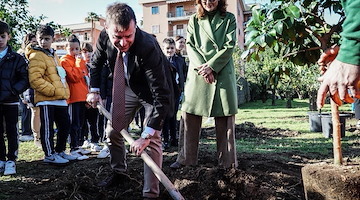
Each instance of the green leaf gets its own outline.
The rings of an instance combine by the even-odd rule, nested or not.
[[[242,61],[243,60],[247,57],[248,57],[248,56],[250,53],[250,49],[248,49],[242,53],[241,56]]]
[[[288,17],[284,20],[284,23],[289,30],[292,26],[293,24],[293,19],[294,18]]]
[[[293,5],[289,5],[291,6],[288,6],[285,10],[288,15],[294,18],[299,18],[300,16],[300,10],[297,6]]]
[[[254,31],[251,31],[247,33],[246,32],[245,41],[247,43],[249,43],[260,34],[259,33],[257,30],[252,30]]]
[[[284,26],[282,21],[279,21],[274,27],[274,28],[279,35],[281,35],[283,31],[283,26]]]
[[[276,36],[276,30],[275,29],[271,29],[268,34],[272,36]]]
[[[254,24],[257,25],[261,25],[260,15],[261,15],[260,11],[254,7],[252,10],[252,19]]]
[[[266,35],[264,34],[259,36],[256,38],[256,40],[257,44],[262,47],[265,47],[267,45],[265,39]]]
[[[275,44],[273,48],[273,50],[277,53],[279,53],[280,49],[280,46],[278,42],[275,42]]]
[[[266,44],[270,47],[272,46],[275,40],[276,39],[272,36],[268,34],[265,35],[265,40]]]
[[[273,12],[270,18],[270,20],[274,20],[274,21],[278,20],[285,19],[285,16],[282,10],[277,10]]]

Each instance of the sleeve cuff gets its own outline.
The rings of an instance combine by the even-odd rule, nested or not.
[[[154,135],[156,130],[150,127],[147,126],[145,127],[143,132],[152,136]]]
[[[90,93],[100,93],[100,88],[90,88]]]

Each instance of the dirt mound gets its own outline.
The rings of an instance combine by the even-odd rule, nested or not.
[[[227,199],[256,200],[271,200],[280,199],[293,200],[304,199],[300,170],[303,164],[302,159],[295,159],[291,162],[285,161],[280,157],[293,158],[293,153],[279,153],[257,154],[246,153],[238,154],[239,165],[238,169],[222,169],[217,167],[217,161],[215,156],[215,149],[208,144],[202,144],[199,156],[199,165],[195,167],[185,167],[174,171],[168,166],[176,160],[177,150],[174,146],[164,153],[163,171],[179,190],[186,199],[195,200]],[[143,162],[140,157],[128,156],[128,178],[120,185],[106,190],[96,186],[98,182],[102,180],[111,173],[108,159],[97,159],[93,154],[91,159],[72,163],[64,167],[57,167],[49,165],[44,165],[41,161],[31,162],[19,161],[17,167],[18,173],[15,179],[0,183],[0,199],[18,200],[23,199],[58,200],[62,199],[97,200],[109,200],[122,199],[129,200],[142,199],[143,167]],[[255,138],[290,137],[300,133],[281,129],[273,129],[259,128],[250,123],[245,123],[236,126],[236,138]],[[202,137],[215,138],[214,127],[202,130]],[[171,199],[162,185],[160,199]]]

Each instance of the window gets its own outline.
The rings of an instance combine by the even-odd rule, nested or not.
[[[175,16],[178,17],[184,16],[184,7],[182,6],[178,6],[177,5],[176,10]]]
[[[153,25],[152,28],[152,33],[155,34],[160,33],[160,26],[158,25]]]
[[[159,14],[159,7],[157,6],[155,6],[151,8],[151,10],[153,15],[158,14]]]
[[[182,25],[176,25],[176,35],[179,35],[184,36],[184,26]]]

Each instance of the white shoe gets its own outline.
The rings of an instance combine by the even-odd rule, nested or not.
[[[87,140],[85,140],[82,146],[81,147],[81,148],[86,149],[91,147],[91,143]]]
[[[0,161],[0,173],[3,173],[5,171],[5,167],[6,161]]]
[[[91,151],[86,149],[80,148],[76,150],[75,151],[83,155],[90,154],[91,152]]]
[[[97,156],[97,158],[106,158],[110,156],[110,152],[108,146],[105,146],[99,153]]]
[[[5,165],[5,168],[4,175],[11,175],[16,174],[16,169],[15,162],[13,161],[7,161]]]
[[[63,152],[58,153],[59,156],[70,161],[76,160],[78,159],[74,156],[69,154],[66,154],[63,150]]]
[[[31,135],[22,135],[19,137],[19,141],[24,142],[30,141],[34,140],[34,137]]]
[[[69,162],[69,160],[63,158],[56,154],[53,154],[49,156],[45,156],[44,160],[43,161],[44,163],[55,164],[65,164]]]
[[[79,150],[74,150],[76,151],[71,151],[70,154],[78,160],[85,160],[89,158],[88,156],[80,154],[78,151]]]
[[[102,146],[101,148],[97,143],[90,143],[90,147],[91,145],[90,149],[91,151],[98,152],[102,150]]]

